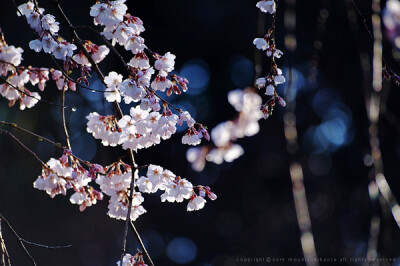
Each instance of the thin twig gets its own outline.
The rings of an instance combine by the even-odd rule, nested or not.
[[[69,76],[59,64],[55,58],[52,54],[48,54],[57,67],[62,73],[65,78],[73,82],[78,86],[82,88],[87,89],[94,92],[99,92],[103,93],[106,91],[94,89],[84,85],[82,85],[70,77]],[[16,9],[18,14],[24,19],[29,28],[37,38],[40,38],[36,31],[32,30],[30,27],[26,17],[19,11],[18,6],[15,1],[16,0],[11,0]],[[59,3],[62,1],[60,0],[56,1]]]
[[[18,88],[5,79],[4,77],[0,75],[0,79],[1,79],[9,86],[23,94],[40,102],[45,103],[51,105],[58,106],[64,108],[68,108],[72,110],[73,110],[77,109],[74,107],[70,108],[72,107],[61,105],[47,101],[35,97],[26,92],[25,91]]]
[[[392,214],[399,228],[400,228],[400,207],[393,193],[392,192],[384,174],[383,162],[380,147],[378,132],[378,125],[380,113],[381,99],[382,79],[382,75],[378,75],[378,73],[382,73],[382,36],[380,18],[380,0],[374,0],[372,5],[373,13],[372,20],[374,39],[373,75],[373,80],[372,84],[374,89],[371,93],[369,98],[366,99],[366,106],[370,123],[369,131],[370,139],[371,153],[374,160],[375,180],[379,190],[388,204],[390,205]]]
[[[36,265],[35,261],[25,246],[24,243],[42,248],[51,249],[61,249],[68,248],[72,247],[72,245],[56,246],[51,246],[37,243],[30,241],[27,240],[19,236],[18,234],[8,221],[0,211],[0,219],[4,221],[4,222],[7,226],[11,232],[15,237],[18,241],[20,245],[24,250],[27,255],[30,259],[33,265]]]
[[[4,221],[4,222],[7,226],[11,232],[15,237],[18,241],[19,245],[21,246],[25,253],[28,257],[32,264],[35,266],[37,265],[34,259],[29,252],[25,246],[24,243],[23,239],[21,238],[13,228],[9,222],[7,220],[2,214],[0,210],[0,219]]]
[[[379,200],[379,189],[377,185],[375,177],[375,173],[372,173],[372,178],[368,185],[368,192],[370,200],[371,208],[370,233],[368,243],[367,254],[367,258],[372,260],[377,258],[378,252],[378,244],[379,240],[380,230],[381,219],[379,211],[379,205],[382,205],[383,210],[386,206],[382,204],[387,202],[383,200]],[[370,81],[370,75],[371,71],[370,62],[370,58],[366,52],[360,52],[360,60],[362,68],[365,92],[365,105],[367,113],[371,112],[370,111],[368,102],[370,101],[371,90]],[[367,261],[362,264],[366,266],[370,265]]]
[[[319,265],[312,229],[312,225],[309,210],[304,183],[304,176],[302,166],[298,158],[299,155],[298,150],[298,135],[296,125],[296,116],[295,112],[296,108],[296,98],[293,94],[295,93],[297,81],[293,79],[292,67],[293,57],[296,47],[285,41],[289,63],[289,70],[288,83],[285,94],[285,97],[287,101],[286,111],[284,117],[284,128],[287,145],[287,151],[291,159],[290,168],[290,175],[292,183],[292,189],[298,225],[300,230],[300,240],[305,262],[307,266],[315,266]],[[286,1],[285,19],[292,21],[296,21],[295,13],[294,11],[296,4],[295,0],[290,1]],[[292,38],[294,43],[296,39],[294,34],[296,29],[296,24],[285,22],[285,39]]]
[[[36,137],[39,141],[41,141],[43,140],[59,148],[64,149],[67,147],[62,146],[61,143],[57,143],[47,138],[37,134],[33,132],[21,127],[14,123],[4,122],[6,121],[0,121],[0,125],[3,125],[8,126],[14,128],[15,128],[29,134]]]
[[[139,243],[141,247],[142,251],[144,254],[146,258],[148,263],[150,266],[154,266],[154,264],[141,238],[133,222],[131,220],[130,224],[133,231],[136,237],[139,241]]]
[[[83,25],[81,26],[76,26],[73,28],[78,29],[88,29],[92,31],[98,35],[102,39],[105,44],[120,60],[129,74],[131,73],[128,70],[128,66],[126,62],[123,57],[113,45],[103,36],[99,30],[91,26],[87,25]]]
[[[61,72],[64,78],[76,84],[76,86],[80,87],[81,88],[86,89],[93,92],[98,92],[102,93],[106,92],[105,90],[101,90],[95,89],[91,87],[84,85],[81,84],[76,80],[70,77],[59,65],[54,57],[50,54],[49,54],[52,58],[57,67]],[[41,68],[35,67],[29,67],[21,66],[17,66],[11,63],[7,62],[3,60],[0,60],[0,63],[7,64],[11,66],[17,70],[34,69],[43,70],[41,71],[45,70],[50,72],[51,70],[50,68],[40,67]]]
[[[357,14],[361,21],[363,26],[367,32],[371,40],[375,42],[376,40],[376,38],[374,38],[375,33],[376,32],[372,33],[367,24],[366,20],[364,16],[358,7],[354,0],[351,0],[351,2]],[[380,57],[382,58],[380,63],[381,65],[383,61],[383,63],[382,67],[385,68],[389,69],[389,70],[397,75],[392,69],[387,62],[387,61],[381,52]],[[374,0],[373,5],[374,7],[372,8],[378,8],[379,3],[375,3],[378,2]],[[379,12],[377,16],[375,16],[375,20],[379,18],[379,22],[380,20],[380,5],[379,8]],[[374,32],[376,28],[377,29],[373,24]],[[380,49],[374,45],[374,49],[376,48]],[[382,39],[382,36],[379,38]],[[381,29],[378,30],[381,31]],[[377,74],[376,72],[375,75]]]
[[[369,235],[367,251],[367,259],[369,260],[363,262],[363,266],[369,266],[371,260],[376,260],[378,253],[378,247],[380,232],[381,219],[379,211],[379,205],[385,201],[383,200],[379,200],[379,189],[376,183],[373,173],[373,178],[368,185],[368,193],[370,201],[370,206],[371,214]],[[365,51],[360,51],[359,54],[363,80],[363,86],[365,89],[365,103],[367,114],[368,112],[368,105],[370,94],[370,76],[371,70],[370,63],[370,59],[368,55]],[[356,40],[358,40],[357,36],[359,27],[357,16],[363,21],[364,26],[369,34],[371,34],[369,30],[366,26],[366,22],[363,16],[358,8],[355,4],[353,0],[346,0],[347,16],[349,21],[350,27],[353,31],[356,36]],[[385,205],[382,205],[384,210]]]
[[[323,48],[322,37],[323,37],[326,30],[326,26],[329,16],[328,6],[329,0],[324,0],[326,1],[322,1],[321,6],[318,17],[317,16],[316,22],[317,20],[316,32],[314,36],[314,42],[313,40],[314,45],[313,54],[312,54],[308,76],[308,81],[309,79],[310,83],[315,84],[317,80],[317,77],[319,69],[320,57],[321,49]]]
[[[1,261],[1,266],[6,266],[6,260],[7,258],[7,262],[8,266],[12,266],[11,265],[9,254],[5,244],[5,242],[2,235],[2,231],[1,224],[2,220],[0,218],[0,237]]]
[[[261,77],[263,68],[262,63],[262,59],[261,54],[258,49],[254,47],[254,55],[255,69],[254,67],[255,72],[254,77],[254,81]],[[258,36],[262,36],[265,32],[265,17],[263,13],[262,12],[258,12],[257,29],[257,34]]]
[[[12,138],[23,148],[34,156],[42,165],[44,167],[48,168],[48,166],[39,158],[37,154],[30,149],[25,145],[16,137],[11,133],[8,131],[0,129],[0,134],[3,134],[8,135]]]
[[[69,136],[66,124],[65,113],[65,112],[64,108],[61,108],[61,112],[62,122],[64,132],[66,140],[66,143],[69,150],[72,150],[71,147]],[[61,104],[64,105],[65,103],[65,96],[66,90],[64,87],[62,91]]]
[[[290,173],[292,184],[293,195],[298,224],[301,235],[300,239],[303,252],[305,259],[306,265],[318,265],[316,250],[313,236],[310,216],[306,196],[306,191],[304,185],[304,177],[302,167],[296,158],[298,155],[298,138],[296,126],[296,116],[294,112],[295,108],[295,97],[289,94],[294,93],[292,87],[292,66],[289,69],[289,79],[286,94],[287,103],[284,121],[285,136],[287,143],[287,150],[293,159],[290,165]]]
[[[38,141],[45,141],[60,149],[64,150],[68,148],[69,147],[64,146],[60,143],[57,143],[47,138],[37,134],[31,131],[21,127],[14,123],[10,123],[2,121],[0,121],[0,125],[3,125],[11,127],[17,129],[33,136],[37,138]],[[89,162],[82,159],[73,154],[71,154],[71,156],[85,164],[89,164]]]
[[[126,220],[123,237],[121,254],[120,258],[121,264],[126,253],[126,244],[129,226],[129,225],[131,221],[132,201],[133,203],[134,188],[135,178],[137,174],[137,170],[135,164],[131,164],[131,179],[129,191],[129,202]]]
[[[108,48],[119,58],[123,65],[124,65],[125,69],[129,75],[133,75],[127,63],[124,59],[123,57],[118,51],[97,29],[90,26],[76,26],[78,27],[74,27],[74,29],[89,29],[97,34],[101,37]],[[164,103],[176,110],[178,113],[182,112],[182,109],[179,108],[175,106],[157,93],[153,90],[147,87],[144,87],[146,90],[152,93]],[[149,48],[146,48],[150,53],[154,54],[156,53],[152,52]],[[86,57],[86,53],[82,50],[82,53],[83,51]]]

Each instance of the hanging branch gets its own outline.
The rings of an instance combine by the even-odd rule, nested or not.
[[[320,57],[321,49],[323,48],[322,39],[326,30],[326,26],[329,16],[329,11],[327,10],[329,1],[325,0],[326,1],[322,1],[321,7],[316,22],[317,20],[316,32],[314,38],[313,44],[314,47],[312,57],[310,64],[310,68],[309,72],[308,77],[309,82],[315,84],[317,80],[318,70],[320,62]]]
[[[377,258],[378,250],[378,246],[380,231],[381,219],[379,211],[379,205],[386,206],[383,205],[384,201],[379,199],[379,191],[374,177],[374,173],[370,173],[373,175],[368,185],[368,194],[370,199],[371,209],[371,217],[368,243],[367,254],[367,259],[373,260]],[[365,100],[366,110],[368,114],[368,104],[370,95],[369,87],[370,89],[370,75],[371,71],[370,62],[370,58],[366,52],[360,50],[360,63],[362,71],[363,79],[363,86],[365,89]],[[365,20],[359,10],[355,4],[354,0],[346,0],[347,17],[349,21],[350,27],[356,35],[356,39],[358,39],[357,37],[359,26],[357,19],[357,15],[363,19],[364,26],[372,39],[373,37],[365,23]]]
[[[31,262],[34,266],[36,266],[37,265],[34,259],[31,255],[27,249],[24,244],[24,240],[19,236],[10,224],[5,218],[0,211],[0,219],[4,221],[4,222],[7,226],[11,232],[15,237],[18,241],[19,245],[20,245]]]
[[[373,160],[375,175],[374,180],[380,192],[391,208],[392,214],[398,226],[400,227],[400,207],[384,175],[382,157],[379,140],[378,131],[378,125],[381,105],[385,103],[381,100],[382,81],[382,71],[385,69],[394,75],[397,76],[389,67],[385,59],[382,55],[382,37],[380,13],[380,0],[373,0],[372,7],[373,14],[372,17],[372,23],[373,31],[369,30],[368,26],[364,17],[354,1],[355,0],[350,0],[353,6],[364,27],[368,33],[373,42],[373,68],[372,70],[373,76],[372,85],[374,90],[366,95],[366,106],[368,117],[370,123],[369,130],[371,153]],[[361,64],[365,69],[365,64],[369,64],[366,58],[361,57]]]
[[[296,48],[296,38],[294,34],[296,25],[296,14],[293,9],[295,8],[295,1],[286,1],[285,20],[285,43],[289,58],[289,79],[285,94],[285,96],[287,103],[284,119],[284,128],[287,145],[287,151],[291,158],[290,169],[290,175],[292,183],[292,188],[297,220],[301,235],[300,239],[303,253],[306,265],[311,266],[315,266],[319,265],[312,230],[311,220],[309,212],[309,208],[307,203],[306,192],[304,184],[304,178],[302,166],[298,159],[298,135],[296,125],[296,116],[295,112],[296,106],[295,88],[296,81],[293,81],[292,69],[293,55]]]
[[[132,164],[131,165],[131,170],[132,168],[131,175],[131,179],[129,191],[129,202],[127,215],[125,224],[124,229],[122,244],[122,247],[120,259],[121,265],[123,261],[123,257],[125,256],[126,252],[126,245],[128,232],[130,221],[131,223],[131,217],[130,219],[132,208],[133,196],[134,186],[134,182],[137,172],[136,165]],[[139,238],[137,239],[140,239],[140,237],[138,234]]]
[[[100,36],[105,44],[119,59],[124,66],[125,69],[128,75],[132,75],[133,74],[124,58],[123,57],[113,45],[102,35],[100,31],[99,32],[96,28],[89,26],[75,26],[74,29],[88,29],[94,32],[99,36]],[[147,91],[152,93],[153,94],[160,100],[164,103],[171,107],[175,110],[180,113],[183,111],[179,108],[175,106],[157,93],[156,91],[151,89],[147,87],[144,87]],[[144,48],[152,54],[155,55],[156,53],[152,51],[148,48]],[[86,53],[84,52],[84,53],[86,57]],[[171,76],[170,73],[169,76]]]
[[[64,150],[68,148],[69,147],[64,146],[60,143],[55,142],[43,136],[37,134],[31,131],[21,127],[14,123],[10,123],[2,121],[0,121],[0,125],[2,125],[14,128],[19,130],[32,136],[36,137],[38,141],[45,141],[58,148],[62,150]],[[69,155],[80,161],[86,164],[89,164],[89,162],[82,159],[73,154]]]
[[[380,20],[380,1],[374,0],[372,6],[373,4],[373,12],[378,11],[377,16],[373,15],[373,19],[372,23],[373,29],[373,34],[367,24],[364,16],[361,12],[354,0],[345,0],[350,1],[357,15],[361,21],[364,28],[368,34],[370,38],[374,43],[374,56],[381,58],[380,62],[381,68],[381,74],[384,70],[385,77],[389,79],[393,80],[396,85],[400,85],[399,79],[400,79],[399,75],[395,72],[392,69],[387,62],[385,58],[382,53],[382,46],[377,44],[382,42],[382,35],[381,28],[377,29],[375,23],[379,23],[379,27],[381,25]],[[377,75],[379,74],[374,72],[377,70],[374,69],[373,75]],[[380,81],[378,77],[376,77],[376,82]],[[374,17],[376,18],[374,23]]]
[[[0,248],[1,262],[1,266],[6,266],[6,260],[7,258],[7,262],[8,266],[11,266],[10,258],[2,235],[2,229],[1,225],[2,221],[0,218]]]
[[[71,147],[69,136],[66,124],[65,113],[65,109],[63,108],[61,108],[61,112],[62,122],[64,132],[66,140],[66,143],[69,150],[72,150]],[[65,103],[65,95],[66,91],[65,86],[62,91],[61,104],[62,105],[66,104]]]
[[[77,108],[73,107],[71,109],[71,107],[63,105],[60,105],[56,103],[54,103],[47,101],[41,99],[31,95],[23,90],[20,89],[15,86],[8,81],[4,77],[0,75],[0,79],[2,80],[9,86],[21,93],[28,97],[32,98],[38,101],[43,103],[60,107],[64,108],[68,108],[74,111]]]
[[[254,67],[255,72],[254,77],[254,81],[255,81],[262,76],[263,70],[262,58],[261,53],[259,53],[258,49],[254,49],[254,61],[255,69]],[[261,12],[258,13],[257,26],[257,34],[258,36],[262,36],[265,32],[265,17],[263,13]]]
[[[13,139],[23,148],[31,154],[41,163],[43,167],[47,168],[47,165],[39,158],[37,154],[30,149],[25,145],[16,137],[11,133],[8,131],[0,129],[0,134],[4,134],[9,136]]]
[[[136,237],[139,241],[139,243],[141,247],[142,251],[144,254],[149,264],[154,266],[154,264],[141,238],[133,222],[131,220],[130,225]]]
[[[103,93],[107,92],[105,90],[101,90],[95,89],[85,85],[80,84],[78,81],[70,77],[62,68],[57,62],[55,58],[50,54],[49,54],[52,58],[57,67],[58,70],[60,70],[63,76],[62,77],[72,82],[77,86],[84,89],[88,90],[92,92],[98,92]],[[20,66],[16,66],[13,64],[9,62],[3,61],[5,60],[0,60],[0,63],[7,64],[11,66],[16,70],[23,70],[28,69],[31,67]],[[40,67],[41,70],[46,70],[50,72],[51,72],[51,68],[48,68]]]
[[[374,0],[372,6],[373,12],[372,19],[374,42],[373,71],[373,80],[372,84],[374,90],[371,94],[369,101],[367,99],[368,116],[370,123],[369,131],[370,137],[370,143],[372,156],[374,160],[375,178],[379,190],[389,205],[390,205],[392,214],[398,226],[400,227],[400,207],[384,175],[382,155],[381,153],[378,132],[378,125],[380,112],[381,98],[380,93],[382,89],[382,38],[380,14],[380,0]]]
[[[91,26],[87,25],[83,25],[79,26],[75,26],[74,29],[79,30],[79,29],[90,30],[98,35],[109,49],[119,58],[121,62],[124,66],[128,74],[130,74],[128,70],[128,66],[126,62],[122,56],[112,44],[103,36],[99,30]]]
[[[40,244],[26,240],[23,238],[21,238],[15,230],[4,216],[0,210],[0,220],[4,221],[4,223],[9,229],[11,233],[12,233],[19,243],[19,244],[23,249],[25,253],[26,254],[33,265],[37,265],[34,259],[29,252],[26,247],[25,244],[29,244],[35,246],[43,248],[52,249],[60,249],[72,247],[72,245],[60,246],[50,246],[42,244]],[[0,230],[0,234],[1,236],[1,232]],[[9,265],[11,265],[10,262]]]
[[[63,20],[69,29],[81,51],[82,51],[94,68],[94,69],[100,78],[104,85],[106,85],[104,79],[105,77],[100,69],[93,59],[91,55],[88,53],[74,27],[71,23],[61,7],[59,1],[55,1],[57,10]],[[135,186],[134,173],[137,171],[136,166],[134,155],[132,150],[129,148],[127,152],[131,161],[131,165],[132,177],[130,185],[131,190],[130,191],[129,199],[128,211],[125,223],[125,229],[123,237],[122,249],[121,254],[121,265],[122,263],[122,259],[126,252],[126,246],[127,232],[126,228],[128,227],[130,220],[130,215],[131,215],[130,211],[132,207],[132,201],[133,191]],[[122,118],[123,114],[121,109],[119,103],[115,101],[114,106],[117,112],[119,118]],[[141,246],[142,250],[146,250],[139,234],[135,234],[138,241]],[[150,258],[149,263],[150,265],[154,265]],[[131,224],[134,229],[133,222]]]
[[[59,143],[57,143],[49,139],[37,134],[26,129],[21,127],[14,123],[9,123],[4,121],[0,121],[0,125],[8,126],[14,128],[15,128],[19,130],[29,134],[35,137],[40,141],[44,140],[45,141],[59,148],[64,149],[66,148]]]

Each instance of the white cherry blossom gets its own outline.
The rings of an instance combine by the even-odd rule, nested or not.
[[[263,38],[255,38],[253,42],[253,43],[256,47],[257,49],[262,50],[267,50],[269,47],[269,45],[267,41]]]
[[[262,12],[272,14],[276,12],[276,4],[274,0],[262,0],[264,1],[259,1],[256,5]]]

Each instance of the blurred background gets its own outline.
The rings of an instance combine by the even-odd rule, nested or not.
[[[370,76],[363,78],[359,53],[372,54],[372,41],[356,16],[349,1],[298,1],[295,11],[297,46],[296,52],[284,54],[277,64],[287,73],[288,66],[292,65],[300,149],[298,156],[303,167],[306,190],[317,254],[324,258],[366,257],[371,215],[381,215],[381,230],[378,240],[378,252],[382,258],[399,258],[393,265],[400,265],[400,231],[387,207],[372,207],[368,193],[368,183],[372,177],[367,115],[365,105],[365,92],[371,90]],[[261,130],[256,136],[239,140],[245,151],[244,155],[232,163],[217,165],[208,163],[202,173],[194,172],[184,156],[188,147],[181,144],[181,133],[155,147],[140,151],[136,157],[139,164],[155,163],[197,184],[209,185],[218,196],[216,201],[208,202],[203,210],[188,213],[185,204],[160,203],[159,195],[145,195],[144,207],[147,211],[135,223],[156,265],[256,265],[256,263],[241,263],[237,258],[303,258],[289,172],[290,159],[287,153],[283,127],[284,108],[276,107],[273,117],[260,121]],[[257,35],[258,13],[255,1],[244,0],[162,1],[148,0],[144,1],[127,1],[128,12],[143,19],[146,30],[142,35],[150,49],[162,54],[169,51],[177,56],[175,71],[189,80],[189,92],[171,101],[192,113],[196,120],[212,128],[219,123],[235,117],[235,111],[227,101],[227,92],[253,85],[255,52],[252,42]],[[21,237],[31,241],[52,245],[73,244],[70,249],[50,250],[27,245],[39,265],[115,265],[119,259],[124,222],[108,218],[106,200],[82,212],[69,202],[69,197],[57,196],[52,200],[45,192],[34,189],[32,184],[42,170],[37,161],[6,136],[0,136],[0,209]],[[113,114],[112,106],[104,101],[103,95],[79,89],[67,95],[67,105],[77,107],[77,112],[66,112],[73,152],[82,158],[105,166],[124,156],[123,149],[105,147],[86,132],[86,114],[95,111],[101,114]],[[400,88],[386,81],[383,88],[384,112],[378,125],[386,177],[395,195],[400,198],[400,103]],[[59,142],[63,141],[59,108],[40,103],[32,109],[22,111],[16,106],[9,108],[3,97],[0,101],[0,120],[16,123],[37,133]],[[23,65],[55,67],[50,57],[30,51],[27,43],[35,37],[22,19],[18,18],[11,0],[3,0],[0,4],[0,25],[8,43],[25,49]],[[93,25],[88,13],[94,1],[67,0],[61,3],[73,25]],[[51,157],[59,158],[60,151],[19,132],[14,133],[46,162]],[[3,233],[13,265],[29,265],[27,258],[12,235],[3,224]],[[384,55],[394,71],[399,67],[400,51],[384,38]],[[283,18],[286,3],[280,1],[277,16],[277,46],[285,52]],[[116,57],[111,54],[100,65],[105,74],[112,70],[124,73]],[[50,81],[41,98],[54,102],[60,102],[60,93]],[[355,0],[359,7],[370,27],[370,1]],[[133,255],[138,247],[131,231],[128,237],[128,251]],[[40,0],[38,4],[56,16],[52,1]],[[80,31],[81,37],[103,44],[92,32]],[[261,55],[264,76],[269,63],[265,55]],[[91,86],[101,88],[100,82],[93,76]],[[62,24],[61,36],[69,38],[69,33]],[[265,15],[265,33],[272,17]],[[284,95],[285,85],[280,85],[280,94]],[[347,262],[342,265],[361,265],[361,263]]]

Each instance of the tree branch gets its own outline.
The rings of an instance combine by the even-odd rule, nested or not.
[[[10,258],[2,235],[2,229],[1,225],[2,219],[0,219],[0,245],[1,253],[0,251],[1,257],[1,266],[6,266],[6,260],[7,258],[7,262],[8,266],[11,266]]]
[[[133,231],[136,237],[139,241],[139,243],[141,247],[142,251],[144,254],[150,266],[154,266],[154,264],[141,238],[133,222],[131,220],[130,224]]]
[[[65,113],[65,109],[63,108],[61,108],[61,112],[62,122],[64,132],[66,140],[66,143],[69,150],[73,150],[71,148],[70,139],[69,141],[69,136],[66,124]],[[66,91],[65,86],[62,91],[61,104],[62,105],[66,104],[65,103],[65,95]]]
[[[295,46],[290,46],[286,42],[286,48],[289,59],[289,68],[288,83],[285,95],[287,103],[284,119],[284,128],[285,138],[287,143],[286,147],[291,161],[290,166],[290,174],[292,185],[292,190],[297,220],[301,235],[300,240],[305,262],[307,266],[315,266],[319,265],[312,229],[312,225],[309,210],[304,183],[304,178],[303,169],[298,157],[299,156],[298,149],[298,135],[296,125],[296,97],[291,94],[295,93],[297,81],[293,79],[292,68],[293,54],[295,50]],[[288,38],[288,35],[295,37],[296,24],[285,23],[285,38]],[[285,13],[295,16],[295,12],[291,10],[295,8],[295,1],[286,1],[286,8]],[[286,19],[296,21],[296,17],[288,18]]]
[[[47,138],[37,134],[33,132],[21,127],[14,123],[9,123],[4,121],[0,121],[0,125],[3,125],[18,129],[19,130],[29,134],[35,137],[40,141],[44,140],[45,141],[61,149],[65,149],[67,147],[62,146],[61,143],[57,143]]]
[[[0,210],[0,219],[4,221],[4,222],[7,226],[11,232],[15,237],[18,241],[19,245],[21,246],[25,253],[28,257],[32,264],[35,266],[37,265],[34,259],[29,252],[25,246],[24,243],[23,239],[21,238],[13,228],[9,222],[5,218],[1,212]]]
[[[0,220],[4,221],[4,222],[9,229],[11,233],[12,233],[19,243],[19,244],[23,249],[33,265],[37,265],[35,261],[27,249],[25,245],[26,244],[28,244],[42,248],[51,249],[62,249],[72,247],[72,245],[58,246],[51,246],[37,243],[29,241],[19,236],[18,234],[8,221],[4,216],[0,210]]]
[[[0,74],[0,79],[1,79],[9,86],[30,98],[36,99],[37,101],[51,105],[58,106],[64,108],[68,108],[72,110],[76,110],[76,108],[74,107],[70,108],[72,107],[61,105],[47,101],[43,100],[39,98],[37,98],[31,95],[23,90],[20,89],[13,85],[2,76]]]
[[[94,69],[100,78],[104,85],[106,85],[104,79],[105,77],[98,65],[93,59],[91,55],[89,54],[84,46],[82,41],[76,31],[74,26],[71,23],[58,2],[56,0],[56,7],[58,12],[68,27],[76,42],[81,51],[82,51],[94,68]],[[125,255],[126,249],[127,228],[130,221],[130,211],[132,207],[132,197],[135,184],[134,172],[136,171],[136,164],[133,151],[129,148],[127,152],[130,158],[132,169],[132,177],[130,185],[131,190],[130,191],[130,199],[128,209],[127,217],[125,223],[125,227],[122,246],[121,258]],[[122,118],[123,114],[121,109],[119,103],[115,101],[114,106],[117,112],[119,118]],[[140,236],[136,230],[135,235],[139,243],[143,244]],[[148,255],[150,265],[153,265],[152,261]],[[122,263],[122,258],[120,262]]]
[[[12,138],[23,148],[31,154],[41,163],[43,167],[48,168],[48,166],[39,158],[37,154],[30,149],[25,145],[16,137],[11,133],[8,131],[0,129],[0,134],[3,134],[8,135]]]

